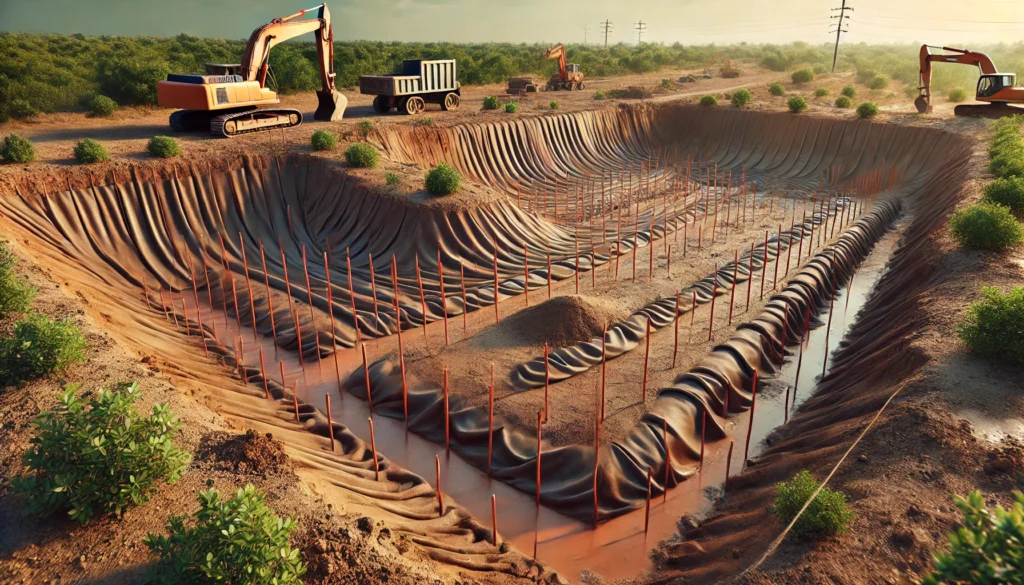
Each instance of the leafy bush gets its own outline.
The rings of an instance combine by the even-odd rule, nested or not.
[[[147,576],[150,582],[159,585],[186,583],[201,585],[224,583],[246,585],[301,585],[300,577],[307,571],[296,549],[291,547],[289,539],[297,524],[290,518],[279,518],[264,502],[263,496],[250,484],[223,502],[218,491],[212,489],[199,494],[200,507],[190,522],[185,516],[170,516],[166,528],[169,536],[150,534],[145,538],[145,545],[160,558]]]
[[[483,103],[483,110],[494,110],[498,109],[499,105],[499,101],[497,97],[493,96],[489,96],[484,98]]]
[[[798,95],[794,95],[789,99],[787,103],[789,110],[793,113],[799,113],[804,111],[808,109],[808,103],[803,97]]]
[[[68,320],[51,321],[48,317],[31,312],[15,326],[13,337],[0,339],[0,387],[17,384],[22,381],[45,376],[61,371],[73,363],[84,359],[84,354],[87,344],[78,327]]]
[[[717,105],[717,100],[714,96],[710,95],[706,95],[700,98],[699,105],[706,107],[713,107]]]
[[[74,155],[78,162],[84,164],[90,164],[109,160],[109,156],[104,146],[98,142],[87,138],[78,142],[74,149]]]
[[[27,119],[38,115],[39,111],[26,100],[22,99],[13,99],[8,105],[6,109],[7,114],[10,118],[19,119]]]
[[[605,94],[601,91],[596,91],[594,94],[593,99],[597,100],[601,100],[605,99]]]
[[[559,108],[559,102],[555,101],[551,101],[549,104],[550,109],[555,110]]]
[[[516,102],[510,102],[505,104],[504,109],[505,113],[517,113],[519,109],[519,104]]]
[[[97,65],[96,77],[101,93],[110,97],[121,104],[134,105],[155,104],[157,100],[156,91],[158,82],[165,79],[170,71],[169,64],[161,58],[141,51],[134,54],[122,53],[100,60]]]
[[[856,110],[858,117],[864,119],[871,118],[877,115],[879,111],[878,106],[871,102],[864,102],[859,105]]]
[[[364,140],[366,139],[373,128],[373,123],[368,120],[363,120],[358,123],[357,128],[360,135]]]
[[[395,186],[401,183],[401,177],[397,174],[393,172],[385,172],[384,176],[386,184],[390,186]]]
[[[844,95],[840,95],[835,102],[836,107],[845,109],[852,107],[852,102],[850,98]]]
[[[96,95],[88,102],[88,108],[91,115],[97,117],[110,117],[117,109],[117,104],[109,97],[102,95]]]
[[[661,86],[666,89],[670,89],[674,86],[672,80],[668,79],[662,79],[661,82]]]
[[[761,61],[761,65],[773,71],[780,72],[785,71],[789,64],[789,60],[780,53],[767,54]]]
[[[115,391],[102,390],[87,404],[75,396],[77,386],[67,387],[61,397],[61,405],[57,410],[42,413],[35,422],[36,434],[23,458],[28,474],[14,478],[12,484],[15,490],[27,496],[27,512],[46,516],[67,509],[69,517],[84,524],[99,514],[122,514],[128,507],[146,502],[156,482],[163,480],[172,483],[178,480],[188,465],[190,455],[174,447],[170,436],[181,426],[165,405],[156,405],[150,417],[142,417],[132,406],[139,396],[137,383],[119,385]]]
[[[752,95],[750,91],[746,89],[740,89],[733,93],[731,100],[734,107],[741,108],[749,104],[752,99]]]
[[[829,71],[828,67],[822,64],[815,64],[812,69],[813,73],[816,75],[826,75]]]
[[[989,184],[985,187],[982,201],[988,203],[999,204],[1009,208],[1012,213],[1019,217],[1024,217],[1024,177],[1015,176],[1002,179],[998,179]]]
[[[829,89],[825,88],[817,88],[815,91],[815,96],[818,97],[823,97],[828,96],[830,92]]]
[[[814,79],[814,75],[811,69],[805,68],[792,72],[791,77],[793,83],[798,84],[808,83]]]
[[[1024,117],[1018,116],[1001,118],[995,125],[995,133],[989,153],[991,158],[989,165],[989,171],[998,177],[1004,178],[1024,176],[1024,141],[1021,137],[1020,132]]]
[[[1024,176],[1024,149],[1018,150],[1008,150],[992,158],[989,163],[989,171],[997,177],[1002,178],[1020,176]]]
[[[17,263],[5,245],[0,242],[0,320],[13,313],[22,313],[28,310],[37,292],[36,289],[23,280],[18,278],[14,270]]]
[[[180,155],[181,151],[178,143],[174,138],[167,136],[154,136],[149,142],[147,148],[150,155],[161,158],[172,158]]]
[[[854,517],[853,512],[848,509],[844,493],[823,488],[793,526],[794,534],[803,537],[808,537],[834,534],[844,532],[848,524]],[[777,485],[777,494],[772,506],[773,513],[784,523],[790,523],[819,486],[808,470],[803,470],[787,482],[782,482]]]
[[[843,87],[841,91],[842,96],[852,99],[856,98],[856,88],[852,85],[848,85]]]
[[[953,89],[949,92],[948,97],[949,101],[956,103],[959,103],[965,101],[967,95],[965,89],[958,87]]]
[[[886,89],[889,85],[889,78],[884,75],[877,75],[873,78],[872,78],[868,84],[869,89],[876,90]]]
[[[454,193],[459,189],[461,181],[461,177],[457,171],[446,163],[441,163],[429,171],[426,177],[425,184],[426,190],[433,195],[438,196],[448,195]]]
[[[979,203],[957,211],[950,220],[951,233],[961,246],[976,249],[994,251],[1006,250],[1020,243],[1024,237],[1024,231],[1006,206],[987,203]]]
[[[311,137],[311,146],[316,151],[322,151],[333,150],[336,146],[337,139],[334,133],[324,130],[316,130]]]
[[[362,168],[371,168],[375,167],[379,159],[379,153],[374,147],[366,143],[354,143],[345,152],[345,158],[350,166]]]
[[[959,337],[971,350],[979,354],[1019,364],[1024,364],[1024,335],[1020,335],[1024,328],[1024,287],[1016,287],[1004,296],[995,287],[986,287],[982,289],[983,300],[972,304],[963,323],[958,328]]]
[[[779,97],[785,95],[785,90],[781,83],[776,82],[769,85],[769,93],[773,96]]]
[[[1024,495],[1018,492],[1014,494],[1015,501],[1008,510],[998,505],[994,511],[986,510],[984,496],[976,490],[966,498],[956,498],[956,505],[963,515],[962,526],[948,535],[950,550],[934,554],[933,563],[936,570],[923,580],[923,585],[958,584],[992,585],[1004,583],[1018,585],[1024,581],[1024,557],[1021,553],[1022,540],[1024,536]]]
[[[12,163],[26,163],[35,160],[34,148],[31,142],[21,136],[12,133],[6,136],[0,146],[0,160]]]

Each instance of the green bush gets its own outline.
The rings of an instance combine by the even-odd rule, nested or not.
[[[366,139],[373,128],[373,123],[368,120],[363,120],[358,123],[357,128],[360,135],[364,140]]]
[[[84,359],[84,354],[87,344],[78,327],[68,320],[51,321],[48,317],[31,312],[15,326],[13,337],[0,339],[0,387],[17,384],[22,381],[46,376],[61,371],[73,363]]]
[[[989,152],[991,159],[989,165],[989,171],[998,177],[1004,178],[1024,176],[1024,141],[1021,137],[1020,132],[1024,117],[1018,116],[1004,117],[995,123],[995,132]]]
[[[998,179],[989,184],[985,187],[982,201],[984,202],[1002,205],[1006,207],[1019,218],[1024,216],[1024,177],[1015,176],[1002,179]]]
[[[776,82],[769,85],[769,93],[773,96],[779,97],[785,95],[785,90],[781,83]]]
[[[19,119],[27,119],[38,115],[39,111],[26,100],[17,98],[11,100],[6,109],[7,114],[10,118]]]
[[[845,494],[823,487],[793,527],[794,533],[801,537],[809,537],[842,533],[855,515],[848,509]],[[777,494],[772,506],[773,513],[783,522],[789,524],[819,486],[808,470],[803,470],[787,482],[782,482],[777,485]]]
[[[995,287],[986,287],[982,289],[983,300],[972,304],[963,323],[958,328],[959,337],[970,349],[978,354],[1024,365],[1024,337],[1021,333],[1024,329],[1024,287],[1016,287],[1004,296]]]
[[[413,126],[433,126],[434,120],[430,117],[421,117],[423,118],[418,118],[413,121]]]
[[[1008,149],[992,158],[989,163],[989,171],[997,177],[1004,178],[1020,176],[1024,176],[1024,148],[1020,149]]]
[[[116,102],[107,96],[101,95],[96,95],[88,102],[88,108],[91,115],[95,117],[110,117],[118,108]]]
[[[967,96],[966,91],[962,88],[957,87],[953,89],[949,92],[948,97],[949,101],[956,103],[964,102]]]
[[[668,79],[662,79],[661,82],[661,86],[666,89],[670,89],[674,86],[672,80]]]
[[[808,103],[803,97],[798,95],[794,95],[788,100],[787,104],[790,112],[795,113],[799,113],[804,111],[808,109]]]
[[[605,99],[605,94],[601,91],[596,91],[594,94],[593,99],[597,100],[601,100]]]
[[[356,143],[349,146],[345,153],[345,158],[350,166],[362,168],[371,168],[375,167],[379,159],[379,153],[374,147],[366,143]]]
[[[223,502],[218,492],[212,489],[199,494],[200,507],[191,520],[183,516],[170,516],[166,528],[169,536],[150,534],[145,538],[145,545],[160,558],[147,575],[149,582],[159,585],[175,585],[182,583],[201,585],[227,584],[252,585],[301,585],[301,576],[307,571],[297,549],[291,547],[290,536],[297,526],[292,519],[278,517],[264,502],[263,496],[250,484]]]
[[[115,391],[102,390],[87,403],[75,396],[77,386],[67,387],[61,397],[61,405],[56,410],[42,413],[35,422],[35,436],[30,440],[31,446],[22,459],[29,473],[15,478],[11,483],[15,490],[27,496],[27,512],[44,516],[66,509],[69,517],[84,524],[101,513],[121,515],[128,507],[146,502],[157,482],[163,480],[172,483],[178,480],[188,465],[190,455],[174,447],[170,436],[181,426],[165,405],[156,405],[150,417],[142,417],[133,406],[139,395],[137,383],[119,385]]]
[[[815,64],[812,69],[813,73],[816,75],[826,75],[829,71],[828,67],[822,64]]]
[[[336,146],[337,140],[334,133],[324,130],[316,130],[311,137],[311,145],[314,151],[322,151],[333,150]]]
[[[841,95],[836,99],[835,104],[836,107],[844,109],[850,108],[852,106],[852,102],[850,98],[844,95]]]
[[[16,134],[13,133],[6,136],[0,146],[0,161],[12,163],[26,163],[35,160],[34,147],[30,141]]]
[[[461,177],[457,170],[445,163],[441,163],[429,171],[426,177],[425,184],[426,190],[433,195],[438,196],[448,195],[457,192],[461,183]]]
[[[872,78],[868,84],[869,89],[876,90],[886,89],[889,85],[889,78],[884,75],[877,75],[873,78]]]
[[[815,96],[820,98],[829,95],[830,91],[826,88],[817,88],[815,91]]]
[[[714,96],[710,95],[706,95],[700,98],[699,105],[706,107],[713,107],[717,105],[717,100]]]
[[[750,91],[744,88],[745,89],[740,89],[733,93],[731,100],[734,107],[741,108],[749,104],[752,99],[752,95]]]
[[[853,100],[856,96],[856,88],[852,85],[844,86],[841,92],[842,95]]]
[[[1008,208],[1001,205],[986,203],[979,203],[957,211],[950,220],[950,226],[954,237],[962,247],[993,251],[1002,251],[1013,247],[1024,239],[1024,232]]]
[[[803,68],[793,72],[791,75],[792,82],[796,84],[802,84],[810,82],[814,79],[814,75],[811,69]]]
[[[498,109],[499,105],[499,101],[497,97],[494,96],[484,97],[483,104],[483,110],[494,110]]]
[[[858,117],[864,119],[871,118],[877,115],[879,111],[878,106],[871,102],[864,102],[859,105],[856,110]]]
[[[384,176],[386,184],[390,186],[395,186],[401,183],[401,177],[397,174],[393,172],[385,172]]]
[[[950,550],[936,553],[933,559],[935,570],[922,581],[923,585],[990,585],[1002,584],[1019,585],[1024,582],[1024,556],[1021,551],[1024,538],[1024,495],[1018,492],[1014,494],[1014,502],[1008,510],[998,505],[993,512],[986,509],[984,496],[978,491],[974,491],[966,498],[957,498],[955,502],[963,517],[961,525],[955,532],[948,535]]]
[[[505,113],[517,113],[519,109],[519,104],[516,102],[510,102],[505,104],[504,109]]]
[[[14,269],[17,263],[15,259],[4,244],[0,242],[0,320],[13,313],[22,313],[28,310],[37,292],[36,289],[23,280],[18,278]]]
[[[549,104],[550,109],[555,110],[559,108],[559,102],[557,101],[551,101]]]
[[[90,164],[109,160],[109,156],[104,146],[98,142],[87,138],[78,142],[74,149],[74,156],[79,163],[86,164]]]
[[[154,136],[149,142],[147,148],[150,155],[161,158],[172,158],[180,155],[181,151],[178,143],[174,138],[167,136]]]
[[[867,85],[879,74],[875,70],[871,69],[858,69],[856,72],[856,82]]]

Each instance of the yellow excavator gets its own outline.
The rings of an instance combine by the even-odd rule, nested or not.
[[[167,79],[157,83],[158,104],[163,107],[180,108],[169,116],[171,129],[181,132],[208,130],[218,136],[232,137],[240,134],[298,126],[302,120],[302,114],[296,109],[271,107],[280,103],[276,92],[267,87],[270,51],[275,45],[307,33],[315,33],[322,88],[317,91],[318,103],[313,119],[325,121],[336,121],[342,119],[348,100],[335,90],[333,35],[330,14],[326,3],[285,17],[275,19],[255,30],[249,38],[240,64],[206,64],[206,75],[169,74]],[[318,17],[302,20],[294,20],[315,11]]]
[[[578,64],[571,64],[566,62],[566,53],[563,45],[559,44],[547,50],[544,55],[544,59],[557,59],[559,71],[550,78],[546,87],[547,91],[564,90],[584,90],[586,86],[584,80],[584,74],[582,73]]]

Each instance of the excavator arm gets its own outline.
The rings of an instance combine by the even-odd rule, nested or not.
[[[560,44],[545,51],[545,59],[558,59],[559,73],[559,79],[564,82],[568,79],[567,63],[564,46]]]
[[[915,101],[915,105],[920,113],[926,113],[931,111],[931,94],[930,90],[932,74],[932,63],[936,61],[977,66],[982,74],[994,74],[998,73],[994,63],[986,54],[962,49],[922,45],[920,52],[919,95]],[[945,53],[932,53],[931,49],[940,49]]]

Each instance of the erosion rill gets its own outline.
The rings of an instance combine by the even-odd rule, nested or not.
[[[633,575],[647,566],[646,552],[672,531],[679,515],[705,507],[701,486],[728,484],[763,504],[775,462],[743,474],[756,378],[770,384],[795,344],[844,289],[863,260],[902,214],[912,213],[908,235],[948,207],[965,145],[936,130],[757,113],[643,106],[441,128],[381,125],[370,138],[393,161],[427,166],[447,161],[470,181],[461,193],[437,200],[378,192],[326,161],[302,156],[227,160],[211,167],[171,166],[98,177],[72,172],[57,185],[42,176],[0,200],[4,229],[32,242],[27,250],[86,295],[121,340],[167,362],[174,374],[197,382],[221,411],[258,430],[274,433],[323,480],[383,510],[433,558],[474,571],[516,571],[522,549],[571,577],[584,567],[611,577]],[[820,392],[854,392],[837,375],[880,346],[853,338],[832,360]],[[700,559],[713,559],[754,529],[726,516]],[[816,409],[826,408],[806,383],[797,389],[802,406],[789,427],[809,429]],[[730,310],[713,319],[708,309],[715,294],[730,295]],[[692,561],[698,578],[719,577],[712,562]],[[528,306],[525,292],[544,287],[554,298]],[[494,528],[498,514],[509,550],[496,553]],[[612,301],[620,308],[594,321],[590,312]],[[740,447],[731,470],[723,468],[730,444]],[[881,280],[881,289],[897,295],[896,277]],[[606,385],[603,378],[617,370],[626,382]],[[446,325],[454,315],[463,317],[462,334]],[[421,327],[424,333],[398,339],[397,332]],[[495,389],[489,391],[490,362],[496,363]],[[690,328],[680,349],[679,321]],[[501,302],[500,322],[486,309]],[[757,417],[771,414],[760,396]],[[422,479],[438,477],[444,494]],[[618,263],[633,263],[619,280]],[[713,268],[717,256],[734,260]],[[583,312],[571,320],[565,307]]]

